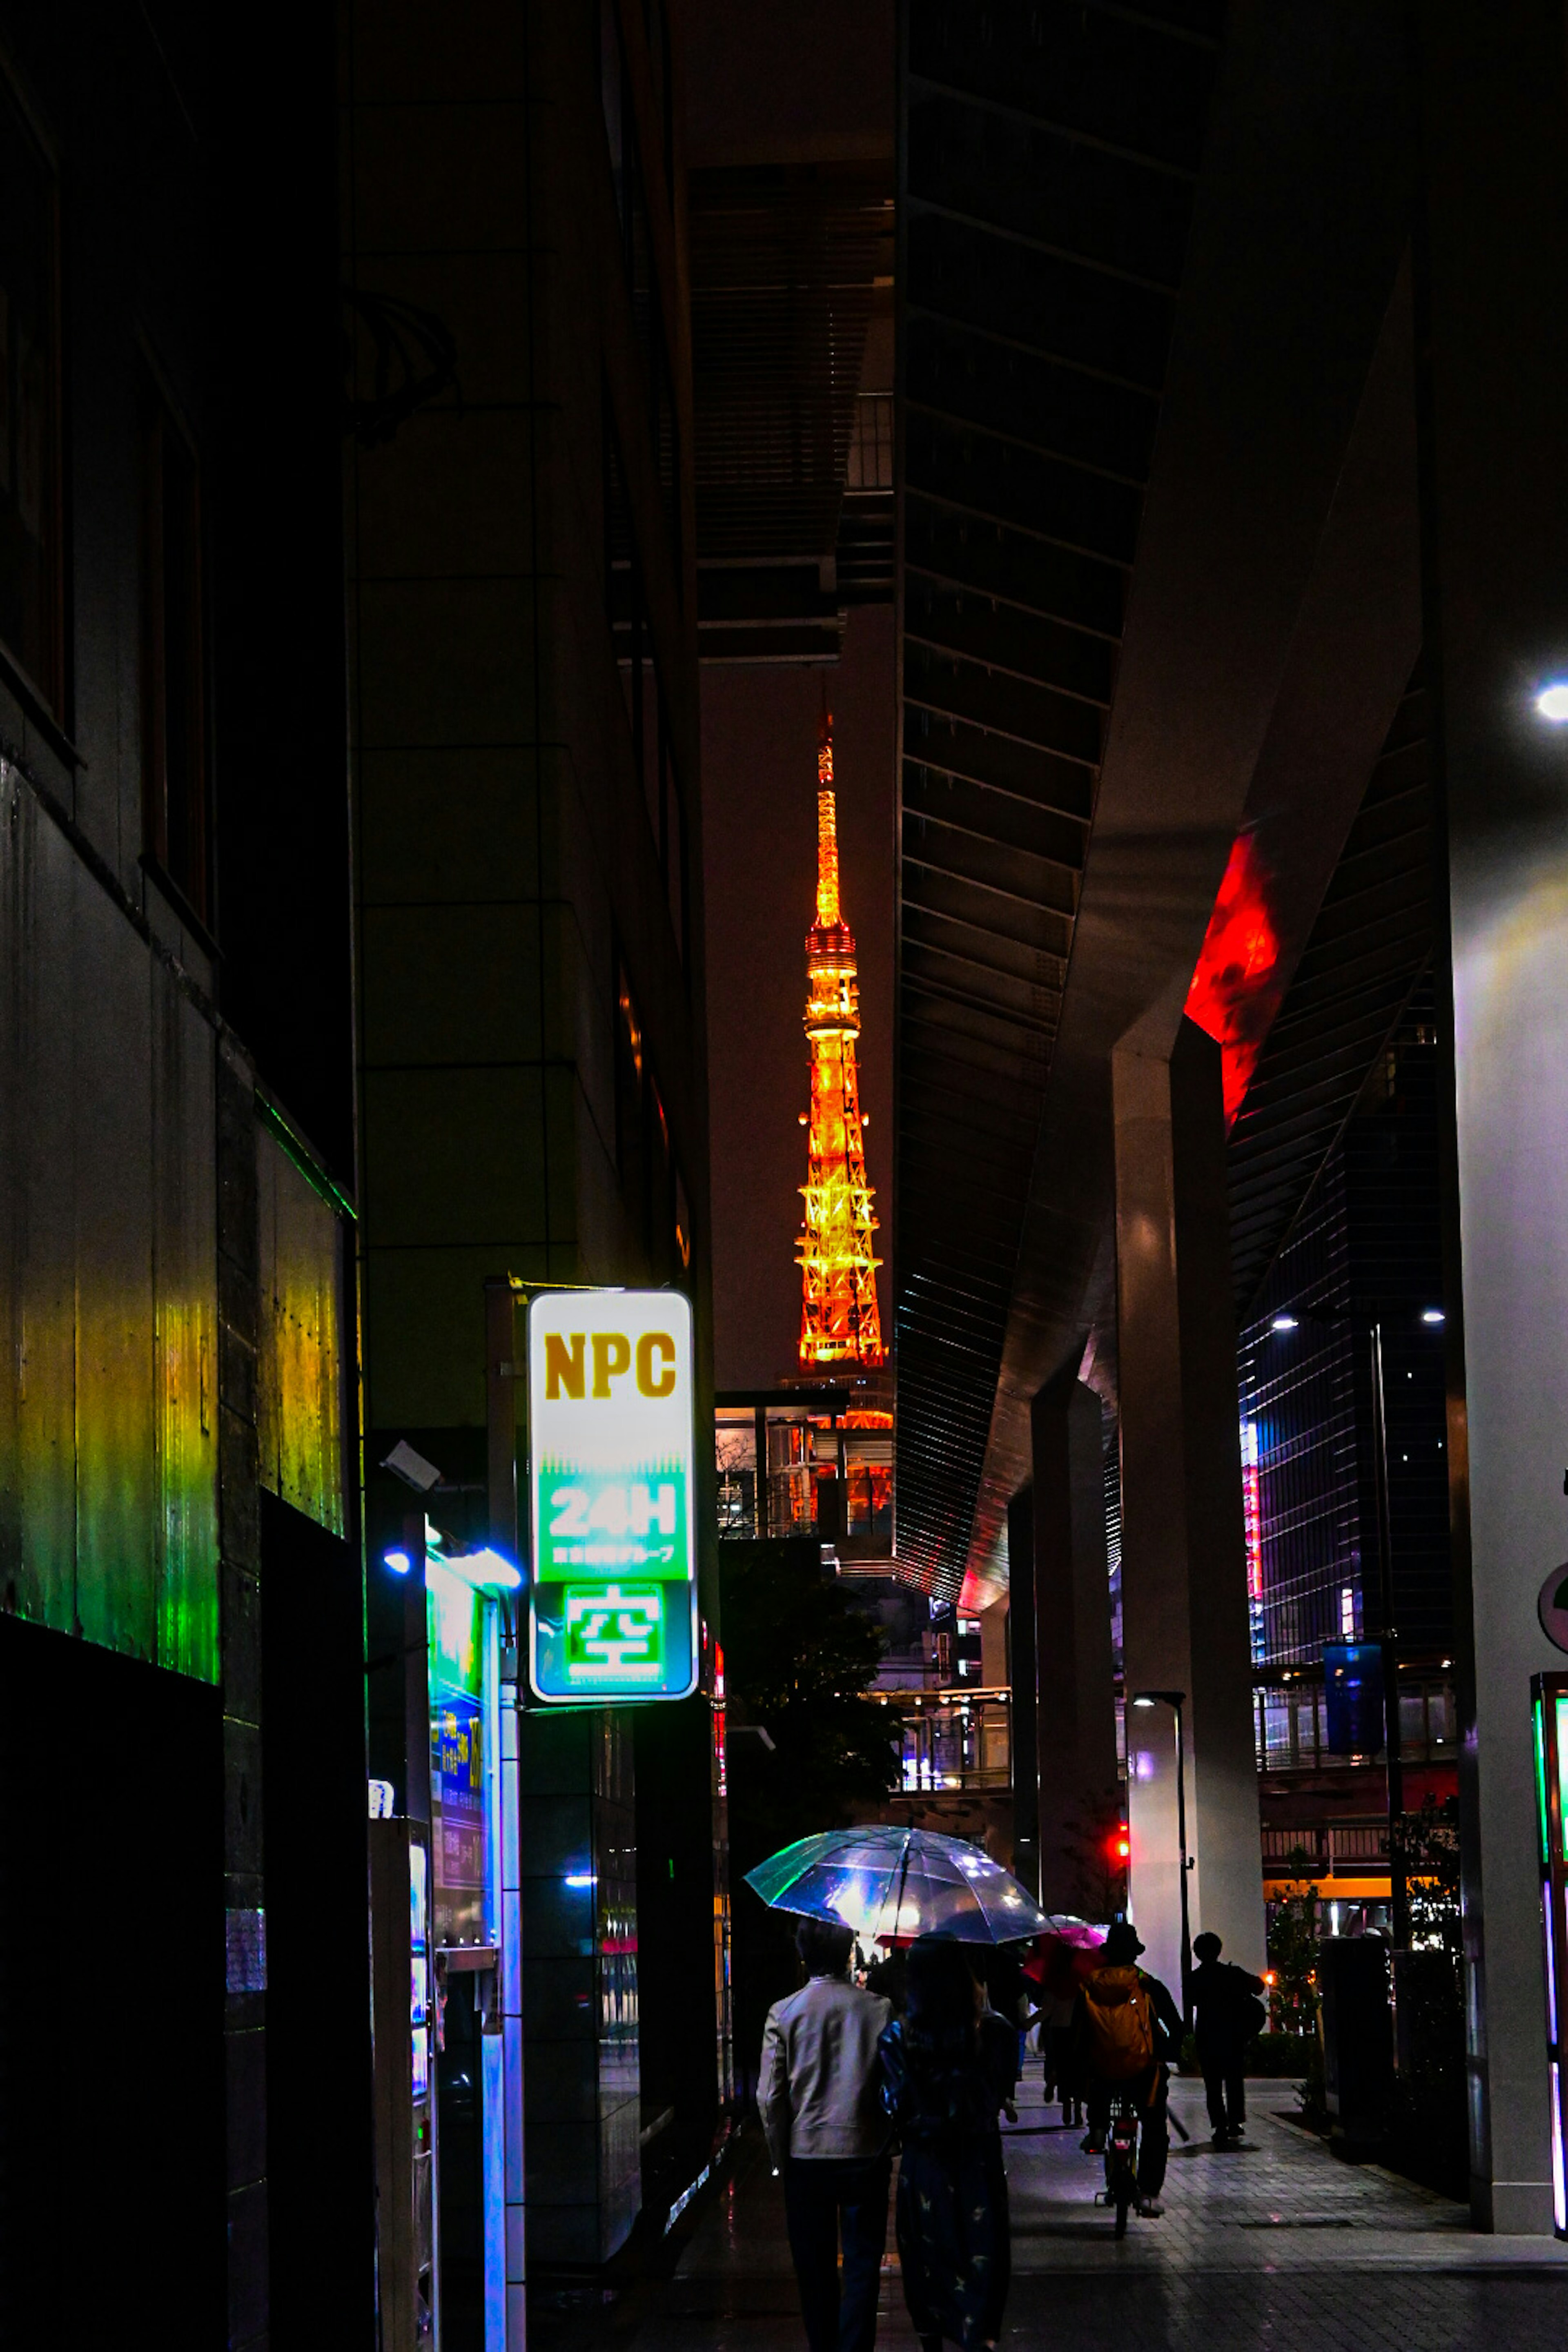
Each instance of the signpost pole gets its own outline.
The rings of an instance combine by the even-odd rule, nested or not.
[[[526,2352],[526,2260],[521,1872],[519,1850],[518,1720],[521,1599],[509,1641],[503,1633],[500,1664],[500,1952],[499,1972],[502,2037],[502,2131],[504,2141],[505,2352]],[[510,1276],[486,1281],[488,1499],[490,1542],[526,1570],[518,1545],[516,1370],[516,1290]],[[503,2352],[487,2343],[486,2352]]]
[[[1370,1336],[1370,1370],[1374,1426],[1373,1461],[1379,1552],[1380,1642],[1383,1666],[1392,1943],[1395,1949],[1408,1948],[1410,1936],[1408,1893],[1403,1849],[1404,1803],[1401,1715],[1398,1683],[1398,1643],[1395,1619],[1382,1321],[1373,1320]]]

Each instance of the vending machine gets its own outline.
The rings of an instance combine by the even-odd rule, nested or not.
[[[377,2202],[377,2250],[383,2352],[429,2352],[437,2337],[437,2286],[435,2267],[436,2121],[432,2071],[433,1971],[430,1936],[430,1855],[426,1826],[400,1816],[369,1822],[372,1930]]]
[[[1564,1975],[1568,1932],[1565,1895],[1568,1892],[1568,1790],[1563,1779],[1568,1768],[1568,1672],[1534,1675],[1531,1683],[1549,2069],[1554,2234],[1568,2239],[1568,2194],[1565,2190],[1564,2151],[1568,2135],[1563,2099],[1568,2090],[1568,2053],[1564,2050],[1564,2021],[1568,2014],[1568,1986]]]
[[[486,1571],[443,1551],[432,1528],[426,1543],[435,2032],[434,2078],[441,2177],[436,2231],[440,2352],[504,2352],[506,2325],[503,2035],[500,1992],[499,1612],[496,1598],[472,1580]]]

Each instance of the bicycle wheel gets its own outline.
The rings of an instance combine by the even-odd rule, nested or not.
[[[1125,2237],[1130,2202],[1127,2188],[1124,2182],[1119,2183],[1116,2198],[1114,2235],[1119,2240]]]

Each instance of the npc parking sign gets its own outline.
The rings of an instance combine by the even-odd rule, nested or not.
[[[530,1679],[536,1696],[547,1704],[683,1698],[696,1687],[698,1655],[693,1496],[693,1382],[690,1305],[679,1292],[609,1290],[537,1293],[528,1308],[528,1391],[532,1545],[530,1587]]]

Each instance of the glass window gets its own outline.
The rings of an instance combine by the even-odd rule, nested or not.
[[[848,454],[847,487],[851,491],[890,489],[893,486],[893,399],[889,394],[859,394],[856,406],[854,431]]]
[[[684,961],[688,951],[688,844],[682,794],[653,642],[641,563],[631,517],[625,465],[611,415],[608,386],[604,391],[605,558],[606,616],[620,671],[633,758],[665,887],[678,950]]]
[[[54,173],[11,89],[0,79],[0,637],[50,709],[60,713],[63,679],[58,334],[58,205]]]
[[[1426,1740],[1426,1700],[1424,1691],[1401,1687],[1399,1697],[1400,1742],[1403,1753],[1425,1754]]]
[[[142,386],[142,794],[146,853],[203,923],[208,910],[200,498],[195,454],[157,387],[146,377]]]
[[[1290,1702],[1287,1694],[1279,1690],[1269,1690],[1265,1696],[1265,1759],[1267,1769],[1287,1769],[1291,1762],[1290,1743]]]

